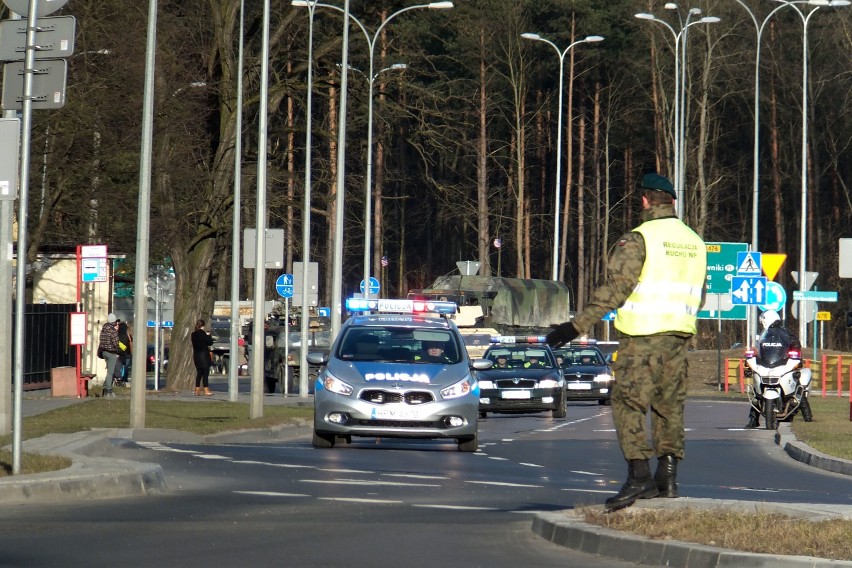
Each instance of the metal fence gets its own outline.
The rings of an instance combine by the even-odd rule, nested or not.
[[[24,379],[23,390],[30,390],[51,388],[51,369],[58,367],[76,367],[76,348],[70,345],[70,313],[78,311],[76,304],[28,304],[25,308]],[[13,354],[19,334],[16,330],[13,334],[12,344]]]

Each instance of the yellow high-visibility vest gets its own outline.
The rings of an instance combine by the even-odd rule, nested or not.
[[[633,229],[644,237],[646,257],[637,285],[622,306],[618,308],[614,324],[620,332],[633,336],[640,336],[671,332],[695,333],[697,316],[700,306],[707,268],[705,243],[692,229],[675,217],[648,221]]]

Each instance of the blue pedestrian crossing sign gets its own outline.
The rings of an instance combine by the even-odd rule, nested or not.
[[[294,293],[293,280],[293,274],[281,274],[276,281],[276,290],[279,295],[284,298],[292,298]]]
[[[762,272],[761,261],[761,253],[754,251],[737,251],[737,276],[761,276]]]
[[[733,305],[760,305],[766,303],[766,299],[767,281],[766,277],[754,277],[732,276],[731,300]]]

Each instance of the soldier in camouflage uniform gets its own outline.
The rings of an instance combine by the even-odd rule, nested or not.
[[[619,239],[610,255],[608,279],[593,294],[588,306],[571,321],[555,326],[546,339],[551,346],[558,347],[574,339],[582,332],[589,329],[611,310],[618,309],[615,326],[622,334],[613,373],[617,378],[612,393],[612,411],[619,444],[628,463],[628,479],[618,494],[605,502],[609,511],[631,506],[638,498],[677,497],[676,470],[678,461],[684,457],[683,407],[686,396],[687,344],[694,333],[697,312],[703,300],[706,274],[706,246],[699,236],[676,217],[673,202],[676,195],[670,180],[656,174],[647,174],[642,181],[642,224]],[[648,442],[646,414],[651,409],[651,436],[653,447]],[[648,459],[657,456],[658,468],[652,479]]]

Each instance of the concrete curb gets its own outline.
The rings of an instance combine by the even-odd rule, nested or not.
[[[532,524],[532,531],[539,536],[555,544],[583,552],[639,564],[658,566],[678,566],[684,568],[748,567],[753,568],[815,568],[845,566],[852,566],[852,562],[847,562],[800,556],[784,556],[750,553],[679,541],[654,540],[613,530],[583,522],[575,511],[538,513]]]
[[[786,423],[781,423],[775,436],[776,443],[792,458],[802,463],[828,471],[848,475],[852,475],[852,461],[842,459],[824,454],[798,441],[793,434],[790,425]]]
[[[109,430],[71,434],[53,434],[24,442],[23,451],[67,457],[72,460],[72,466],[64,470],[23,476],[0,478],[0,503],[9,504],[33,501],[48,502],[82,499],[98,499],[147,495],[167,490],[165,477],[161,467],[157,464],[93,457],[85,454],[96,454],[102,451],[109,442]]]

